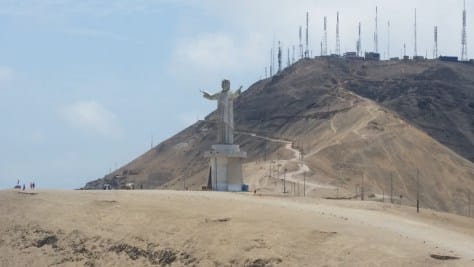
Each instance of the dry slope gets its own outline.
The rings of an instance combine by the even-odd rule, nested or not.
[[[410,84],[427,83],[428,79],[415,79],[416,75],[426,75],[436,68],[445,68],[451,66],[440,62],[346,62],[339,60],[317,59],[300,61],[272,78],[257,82],[242,94],[236,103],[236,124],[238,128],[237,141],[250,155],[245,167],[246,181],[256,189],[264,189],[275,192],[280,191],[281,184],[274,173],[270,174],[270,162],[285,165],[288,171],[293,170],[291,177],[297,183],[306,176],[308,183],[327,185],[323,188],[311,187],[310,194],[318,196],[328,193],[328,188],[336,187],[347,196],[359,195],[363,182],[364,194],[376,197],[390,191],[390,176],[392,181],[394,195],[402,196],[405,203],[414,204],[418,176],[422,206],[466,215],[469,192],[474,192],[474,164],[453,151],[458,145],[447,147],[442,143],[457,144],[457,138],[435,140],[423,131],[426,124],[433,125],[438,115],[433,113],[434,118],[431,124],[421,119],[414,119],[406,114],[413,114],[411,106],[405,109],[377,99],[381,104],[355,94],[376,80],[387,81],[387,75]],[[198,189],[207,182],[208,166],[203,154],[215,140],[215,116],[211,113],[204,121],[200,121],[156,147],[102,180],[90,182],[85,188],[94,188],[105,182],[111,183],[117,187],[130,180],[146,188],[185,188]],[[459,127],[444,129],[448,136],[456,136],[456,131],[465,133],[464,151],[472,151],[473,145],[469,135],[474,130],[468,104],[453,112],[444,112],[445,121],[457,119]],[[286,144],[269,140],[270,137],[291,142],[304,156],[302,162],[295,161],[291,149],[285,148]],[[472,83],[465,80],[466,88],[460,90],[466,103],[473,100],[464,92]],[[470,72],[471,66],[455,65],[464,72]],[[399,93],[401,100],[413,98],[411,94]],[[456,87],[447,93],[458,94]],[[437,78],[443,81],[443,75]],[[329,191],[336,195],[336,190]],[[308,168],[304,173],[302,167]]]

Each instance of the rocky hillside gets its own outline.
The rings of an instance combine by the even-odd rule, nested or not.
[[[235,105],[236,126],[239,132],[236,136],[236,142],[250,155],[244,167],[245,180],[253,189],[275,193],[281,192],[281,178],[284,171],[294,195],[306,178],[308,196],[336,196],[355,197],[362,194],[373,199],[380,199],[392,189],[392,195],[401,196],[404,204],[413,204],[416,196],[417,178],[419,182],[422,206],[447,211],[465,214],[467,210],[467,200],[469,192],[474,192],[474,101],[473,93],[474,87],[473,65],[434,61],[412,62],[348,62],[336,59],[314,59],[300,61],[270,79],[262,80],[254,84],[240,96]],[[210,114],[204,121],[200,121],[157,146],[125,166],[101,179],[88,183],[85,188],[96,188],[107,182],[118,188],[128,182],[134,182],[136,187],[151,188],[199,189],[206,184],[208,173],[208,164],[203,154],[215,140],[215,114]]]

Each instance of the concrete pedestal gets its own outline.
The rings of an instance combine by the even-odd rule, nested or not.
[[[228,191],[237,192],[242,191],[243,178],[242,177],[242,160],[247,157],[246,152],[240,150],[239,145],[216,144],[212,146],[212,150],[205,153],[205,157],[210,157],[212,191],[213,190],[218,191]]]

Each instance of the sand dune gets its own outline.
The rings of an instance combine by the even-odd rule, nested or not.
[[[474,220],[466,217],[426,210],[417,215],[413,208],[381,203],[356,201],[333,201],[309,198],[276,197],[229,193],[143,190],[139,191],[39,191],[34,194],[23,194],[9,190],[0,192],[0,266],[167,266],[405,266],[469,266],[474,264]]]

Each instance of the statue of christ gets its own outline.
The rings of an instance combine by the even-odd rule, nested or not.
[[[233,116],[233,100],[239,96],[241,92],[242,86],[233,93],[230,89],[230,80],[222,80],[222,91],[211,95],[204,91],[200,91],[203,93],[203,97],[210,100],[218,100],[218,106],[217,110],[218,114],[218,144],[233,144],[234,119]]]

